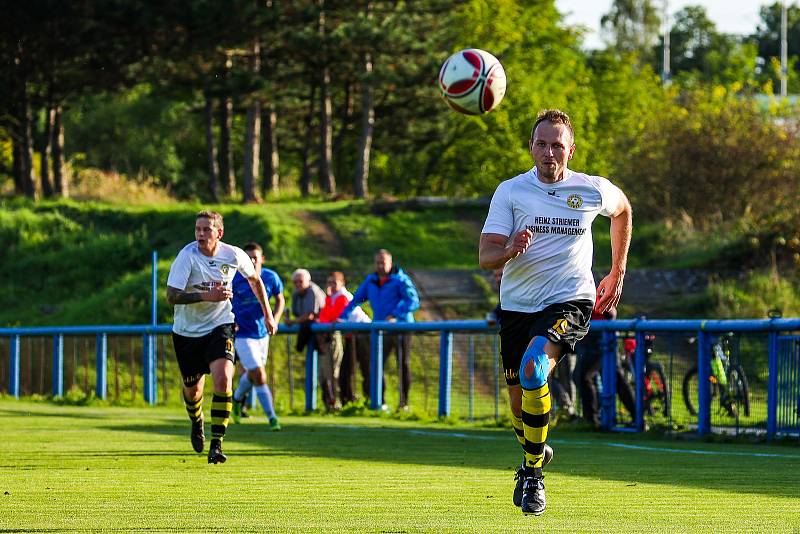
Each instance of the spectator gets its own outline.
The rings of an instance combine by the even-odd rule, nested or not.
[[[391,252],[381,248],[374,256],[375,272],[367,276],[358,288],[352,300],[342,312],[342,316],[348,317],[355,307],[364,302],[369,301],[375,321],[404,322],[414,322],[413,312],[419,308],[419,298],[417,290],[409,276],[400,268],[393,265]],[[396,352],[400,385],[399,409],[407,409],[411,378],[409,361],[411,335],[403,333],[394,333],[384,337],[383,345],[383,357],[384,365],[393,349]],[[385,377],[381,386],[385,395]]]
[[[318,316],[325,303],[325,294],[319,286],[312,282],[310,272],[305,269],[296,269],[292,275],[292,281],[295,288],[292,295],[290,314],[286,314],[286,324],[290,326],[295,324],[299,325],[295,350],[301,352],[305,347],[307,343],[313,343],[311,326]]]
[[[351,363],[345,371],[350,373],[350,377],[340,374],[345,353],[351,356],[353,337],[351,333],[344,337],[338,330],[331,333],[322,333],[317,338],[319,349],[319,372],[324,401],[328,410],[334,410],[340,408],[341,404],[354,400],[352,389],[352,373],[353,367]],[[345,278],[342,272],[336,271],[329,274],[327,281],[325,305],[320,312],[319,323],[331,323],[338,320],[347,304],[352,300],[353,296],[345,287]],[[350,321],[361,322],[370,320],[359,306],[346,319]],[[337,401],[336,386],[338,385],[341,402]]]

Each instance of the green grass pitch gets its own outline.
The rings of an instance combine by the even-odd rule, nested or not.
[[[550,434],[556,457],[546,471],[548,510],[540,517],[524,517],[511,502],[514,468],[521,456],[511,430],[405,422],[376,417],[284,416],[284,431],[270,434],[259,420],[230,426],[224,447],[230,458],[225,465],[207,465],[205,456],[192,452],[188,437],[189,422],[182,409],[60,406],[43,402],[0,399],[0,419],[3,428],[0,455],[0,532],[140,531],[173,532],[509,532],[527,529],[543,532],[800,532],[800,447],[657,440],[643,436],[577,432],[555,427]]]

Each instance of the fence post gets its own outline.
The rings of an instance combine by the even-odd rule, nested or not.
[[[383,331],[377,330],[373,330],[371,333],[370,373],[369,382],[370,380],[370,408],[374,410],[381,409],[383,402],[383,392],[382,388],[383,380]]]
[[[644,432],[644,396],[645,390],[644,386],[645,372],[645,357],[646,353],[645,338],[645,332],[637,329],[635,334],[636,338],[635,363],[634,361],[635,377],[636,404],[635,425],[638,432]]]
[[[697,342],[698,356],[698,421],[697,432],[699,436],[703,436],[710,431],[710,384],[709,380],[710,372],[710,348],[711,340],[706,332],[702,330],[698,332]]]
[[[777,431],[778,379],[778,332],[772,330],[769,334],[768,349],[768,395],[767,400],[768,404],[767,409],[767,440],[770,441],[774,438]]]
[[[306,360],[306,374],[305,381],[306,411],[308,412],[316,410],[317,406],[318,372],[318,353],[313,334],[307,343]]]
[[[20,335],[13,335],[10,339],[9,366],[10,367],[9,382],[9,394],[18,399],[20,395]]]
[[[63,384],[64,370],[63,341],[64,341],[63,334],[60,334],[53,336],[53,347],[52,378],[52,393],[54,397],[62,397],[64,393],[64,382]]]
[[[616,382],[617,378],[616,369],[618,364],[616,352],[616,332],[609,330],[603,330],[602,334],[600,351],[602,351],[602,368],[601,416],[601,425],[604,430],[610,430],[616,425]]]
[[[452,372],[452,349],[453,333],[450,331],[440,331],[440,355],[439,378],[439,408],[438,413],[439,417],[445,417],[450,415],[451,411],[451,394]]]
[[[474,403],[475,381],[475,361],[474,338],[473,334],[468,334],[468,411],[468,418],[470,421],[474,420]]]
[[[158,300],[157,296],[158,276],[158,255],[157,250],[152,250],[152,257],[151,280],[151,323],[154,327],[157,323],[157,304]]]
[[[499,352],[498,348],[499,340],[499,336],[493,336],[493,362],[494,390],[495,394],[494,405],[494,413],[495,421],[499,420],[500,390],[500,381]]]
[[[103,333],[96,335],[96,396],[100,399],[106,400],[107,396],[107,334]]]
[[[146,403],[153,405],[156,403],[157,392],[156,377],[156,361],[154,347],[154,336],[149,334],[143,334],[143,363],[142,367],[143,377],[143,396]]]

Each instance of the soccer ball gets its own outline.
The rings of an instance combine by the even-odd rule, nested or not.
[[[478,49],[464,49],[450,56],[441,67],[439,75],[439,85],[443,96],[448,105],[456,111],[470,115],[477,115],[487,113],[496,107],[503,99],[506,89],[506,76],[503,68],[498,59],[488,52]]]

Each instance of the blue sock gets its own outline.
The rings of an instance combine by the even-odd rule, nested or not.
[[[236,391],[234,392],[233,399],[238,402],[241,402],[251,389],[252,385],[249,379],[247,374],[243,374],[240,378]]]
[[[262,409],[269,419],[275,418],[276,416],[273,405],[273,401],[271,392],[267,384],[263,384],[254,386],[255,391],[261,405]]]

